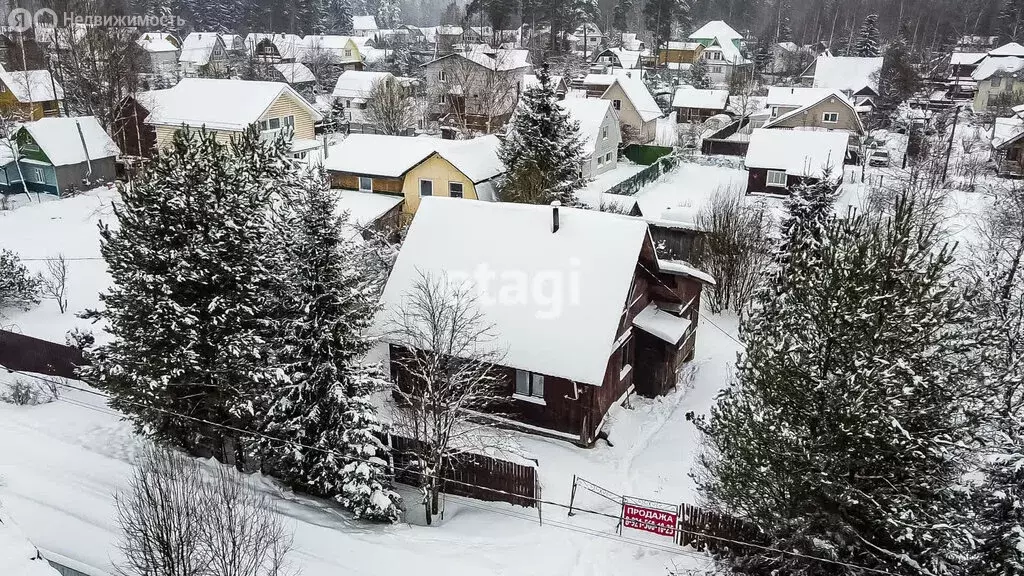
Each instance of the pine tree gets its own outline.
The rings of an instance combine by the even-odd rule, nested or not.
[[[964,388],[973,376],[968,360],[976,348],[968,329],[971,320],[952,282],[953,251],[935,246],[932,232],[915,227],[913,203],[902,200],[891,218],[854,217],[828,220],[824,227],[789,246],[784,263],[767,283],[754,310],[740,328],[745,351],[737,365],[737,379],[721,397],[708,418],[699,421],[706,445],[697,479],[702,492],[714,506],[758,525],[772,547],[898,574],[958,575],[964,559],[967,510],[959,487],[969,456],[964,449],[973,433]],[[739,549],[729,562],[737,574],[855,575],[865,572],[798,556]]]
[[[4,249],[0,249],[0,312],[7,307],[14,306],[27,308],[40,302],[40,283],[38,277],[31,274],[14,252]]]
[[[891,110],[917,92],[921,84],[921,78],[911,61],[909,50],[901,33],[887,46],[884,55],[882,68],[879,75],[879,90],[882,107]]]
[[[366,396],[355,396],[349,399],[344,418],[344,431],[342,440],[347,458],[342,474],[342,492],[338,499],[345,508],[353,512],[357,518],[383,522],[397,522],[400,518],[401,497],[393,490],[389,473],[390,466],[382,457],[387,451],[380,438],[386,429],[378,419],[375,408]]]
[[[822,233],[835,216],[835,203],[838,197],[839,185],[831,176],[831,170],[826,170],[821,179],[811,182],[803,182],[794,188],[791,194],[784,201],[786,215],[781,224],[782,236],[781,256],[783,260],[787,260],[790,252],[794,247],[820,243]],[[830,159],[831,162],[841,165],[844,159]]]
[[[869,14],[865,19],[859,33],[854,50],[854,55],[862,57],[876,57],[880,55],[879,32],[877,26],[878,14]]]
[[[617,0],[613,9],[612,16],[612,26],[615,31],[620,34],[628,30],[628,22],[629,16],[632,12],[634,7],[633,0]]]
[[[1017,41],[1022,38],[1024,30],[1024,0],[1005,0],[998,14],[998,26],[1001,41],[1005,43]]]
[[[280,381],[268,386],[261,404],[267,405],[261,427],[265,435],[312,447],[282,450],[276,442],[262,442],[261,448],[270,469],[293,485],[322,496],[336,498],[348,507],[350,486],[355,481],[348,460],[338,458],[330,452],[340,450],[355,457],[368,458],[372,441],[365,436],[383,429],[378,425],[374,428],[375,410],[363,397],[374,391],[375,373],[360,362],[371,346],[364,334],[375,311],[376,295],[371,284],[363,280],[359,250],[354,243],[342,240],[343,223],[334,214],[336,202],[329,189],[328,177],[321,171],[309,171],[292,188],[274,245],[279,252],[280,266],[288,272],[276,286],[277,302],[274,348]],[[396,520],[398,499],[391,490],[387,465],[377,457],[381,463],[356,466],[393,503],[374,514],[367,513],[365,504],[352,505],[360,516],[380,520]],[[374,495],[374,505],[384,501]]]
[[[401,21],[401,3],[397,0],[380,0],[377,12],[377,18],[378,26],[383,29],[392,29],[398,26]]]
[[[580,169],[583,158],[583,144],[578,122],[569,118],[559,105],[552,84],[546,63],[538,72],[539,86],[524,90],[519,106],[514,115],[510,131],[498,153],[508,171],[500,192],[502,201],[538,204],[547,204],[556,200],[567,206],[577,206],[576,191],[585,185]]]
[[[698,58],[691,67],[689,72],[690,76],[690,83],[694,88],[701,89],[710,89],[712,85],[709,75],[708,67],[704,58]]]
[[[773,72],[773,66],[774,60],[770,45],[767,41],[762,40],[758,42],[754,60],[755,67],[758,73],[762,74],[766,73]]]
[[[328,0],[327,4],[324,27],[325,33],[332,34],[350,34],[352,31],[353,20],[352,22],[353,11],[349,0]]]
[[[99,348],[83,377],[112,395],[111,405],[128,416],[138,432],[188,450],[210,450],[222,461],[242,453],[220,428],[171,415],[166,410],[210,422],[252,429],[252,395],[268,378],[266,331],[267,291],[277,272],[267,247],[270,230],[268,215],[275,182],[287,171],[284,139],[264,144],[254,127],[229,146],[218,142],[214,133],[177,131],[169,149],[162,150],[139,179],[121,190],[122,203],[114,207],[119,226],[100,226],[101,250],[114,283],[101,298],[105,308],[93,314],[106,323],[114,341]]]
[[[791,21],[792,8],[789,0],[778,0],[776,8],[776,31],[775,38],[776,42],[791,42],[793,39],[793,35]]]
[[[654,33],[655,46],[660,47],[672,37],[673,26],[677,25],[687,30],[691,25],[689,0],[649,0],[644,4],[643,13],[645,26]]]

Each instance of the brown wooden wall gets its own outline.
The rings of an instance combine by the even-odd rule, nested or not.
[[[36,373],[67,378],[77,378],[76,368],[86,364],[81,350],[64,345],[0,329],[0,366],[12,370]]]
[[[130,97],[124,100],[119,107],[112,129],[112,137],[120,149],[122,154],[126,156],[152,157],[156,150],[157,141],[155,129],[150,125],[143,123],[150,113],[134,99]]]
[[[359,190],[359,176],[368,176],[373,178],[373,192],[385,193],[398,195],[402,195],[404,179],[400,178],[392,178],[376,177],[346,172],[329,171],[331,179],[331,187],[336,188],[355,190]]]

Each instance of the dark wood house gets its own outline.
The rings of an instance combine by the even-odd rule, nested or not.
[[[815,182],[827,177],[842,183],[844,163],[848,152],[850,135],[846,130],[824,131],[810,130],[768,129],[761,128],[753,130],[745,158],[745,164],[748,174],[747,193],[789,194],[793,188],[803,182]]]
[[[501,408],[502,418],[493,417],[498,424],[571,441],[588,447],[602,434],[609,410],[634,392],[650,396],[664,394],[675,386],[682,366],[693,357],[701,291],[707,276],[685,263],[659,260],[646,221],[589,210],[530,205],[423,198],[383,294],[384,307],[374,326],[390,342],[392,376],[402,386],[416,385],[412,376],[403,372],[400,358],[416,350],[390,329],[406,308],[409,291],[425,275],[463,285],[468,279],[485,322],[493,327],[494,344],[503,351],[500,369],[510,404]]]

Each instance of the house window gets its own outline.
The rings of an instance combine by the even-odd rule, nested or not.
[[[29,167],[27,171],[24,172],[27,180],[31,182],[40,183],[45,183],[45,175],[43,169],[38,167]]]
[[[719,66],[710,66],[709,69],[711,73],[719,74],[723,73],[723,67]]]
[[[602,128],[602,139],[605,139],[605,141],[608,137],[608,127],[606,126]]]
[[[523,399],[544,399],[544,375],[516,369],[516,388],[515,397]]]
[[[373,186],[373,179],[369,177],[359,177],[359,190],[362,191],[372,192]]]
[[[787,176],[785,171],[767,170],[767,186],[780,187],[787,187]]]
[[[438,80],[441,82],[446,82],[448,78],[446,73],[445,70],[439,70],[438,73]]]
[[[1010,77],[1006,77],[1006,84],[1005,89],[1008,90],[1012,90],[1014,86],[1014,78]]]
[[[449,182],[449,196],[453,198],[464,198],[463,186],[462,182]]]
[[[823,123],[837,123],[840,115],[836,112],[824,112],[823,115]]]
[[[597,164],[598,166],[602,166],[604,163],[604,156],[602,155],[603,156],[598,156],[597,160]]]
[[[352,50],[350,49],[346,49],[344,52],[345,57],[351,57],[352,55]]]
[[[616,110],[621,110],[621,100],[617,99],[613,100],[613,108]]]
[[[1001,78],[997,76],[991,78],[990,83],[992,88],[1000,87],[1001,83]]]
[[[267,120],[267,125],[269,130],[276,130],[280,129],[281,125],[281,118],[271,118]]]
[[[606,163],[612,161],[612,154],[610,151],[606,156]]]
[[[421,179],[419,182],[419,189],[421,197],[432,196],[433,186],[433,181]]]
[[[286,127],[290,128],[294,128],[295,123],[295,119],[293,115],[288,115],[283,118],[283,125]]]
[[[634,338],[630,337],[626,341],[622,346],[620,350],[620,361],[619,366],[621,375],[632,365],[634,360],[635,346]]]

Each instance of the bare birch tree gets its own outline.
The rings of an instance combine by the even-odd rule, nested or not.
[[[66,283],[67,285],[68,267],[68,263],[62,252],[56,258],[48,259],[46,263],[46,271],[41,274],[40,281],[41,291],[43,295],[56,300],[61,314],[66,312],[68,305]]]
[[[409,436],[413,442],[407,454],[398,455],[410,459],[420,475],[427,524],[439,512],[438,501],[444,470],[458,460],[467,448],[493,441],[477,422],[487,419],[484,413],[494,414],[508,399],[506,376],[498,366],[504,355],[497,347],[495,335],[468,289],[446,278],[422,274],[405,297],[402,309],[397,311],[391,327],[391,340],[397,347],[395,360],[400,368],[393,391],[401,405],[396,415],[396,431]]]
[[[402,135],[416,123],[416,107],[406,88],[395,78],[383,78],[375,81],[367,97],[365,115],[368,122],[380,133],[388,135]]]

